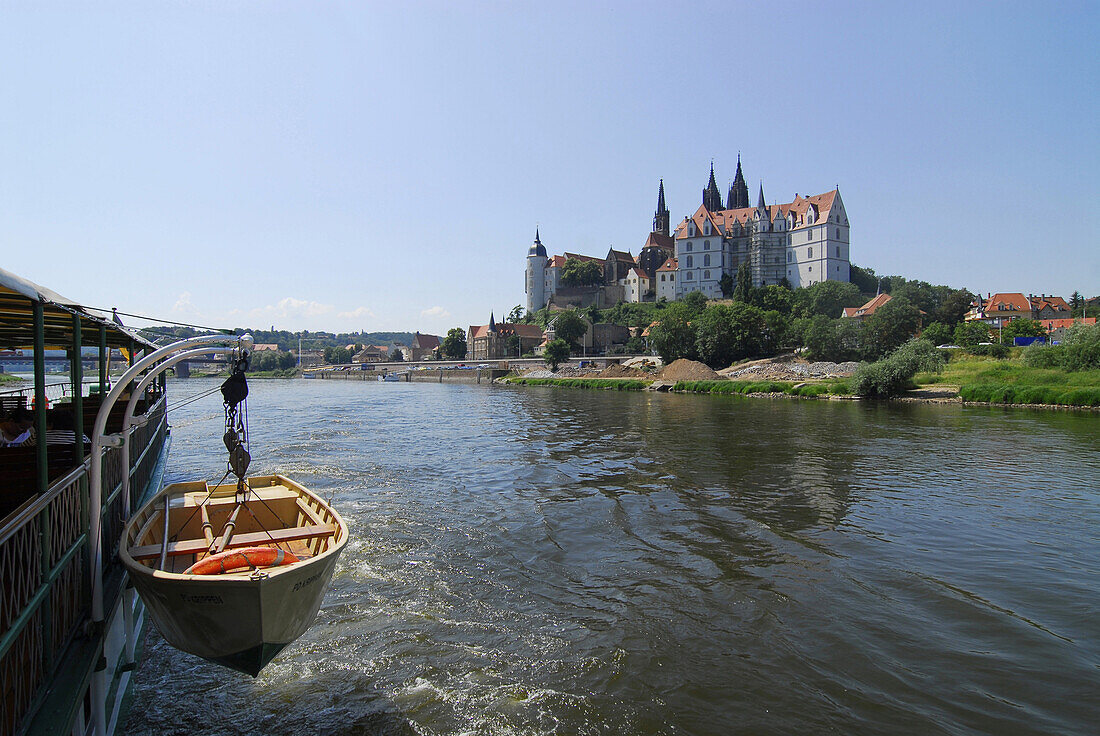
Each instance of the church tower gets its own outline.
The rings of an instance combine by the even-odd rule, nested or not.
[[[545,282],[545,273],[548,260],[546,250],[540,240],[537,227],[535,241],[529,248],[527,259],[526,276],[527,311],[532,312],[545,308],[547,301]]]
[[[743,175],[740,158],[739,154],[735,179],[730,187],[727,198],[727,209],[746,208],[750,207],[748,189]]]
[[[653,221],[652,232],[659,233],[669,237],[670,229],[670,213],[665,202],[665,196],[663,186],[663,179],[660,179],[659,193],[656,211]]]
[[[713,162],[710,169],[710,179],[707,187],[703,192],[703,205],[708,211],[715,212],[723,209],[721,196],[715,180]]]

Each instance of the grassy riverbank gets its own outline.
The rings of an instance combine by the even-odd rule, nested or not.
[[[846,380],[834,379],[828,381],[796,383],[780,381],[747,381],[723,380],[677,381],[668,388],[674,392],[716,394],[785,394],[793,396],[810,397],[829,395],[850,395],[851,391]],[[517,385],[542,386],[606,390],[637,391],[647,389],[655,380],[631,379],[568,378],[550,378],[528,379],[520,377],[507,377],[504,382]]]
[[[1092,407],[1100,406],[1100,370],[1068,371],[1057,368],[1035,368],[1024,364],[1021,350],[1017,349],[1006,360],[959,354],[954,354],[941,374],[919,373],[913,381],[919,386],[936,386],[955,391],[961,400],[999,404],[1041,404]]]

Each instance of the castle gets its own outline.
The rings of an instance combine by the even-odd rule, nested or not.
[[[793,289],[826,280],[849,281],[849,221],[838,189],[805,198],[796,194],[790,203],[767,205],[761,184],[756,207],[751,206],[739,156],[736,173],[723,206],[712,163],[709,181],[702,194],[702,204],[670,234],[670,214],[665,202],[663,179],[659,185],[658,200],[651,231],[638,257],[612,248],[605,259],[568,253],[549,257],[537,234],[527,256],[526,287],[528,312],[548,306],[610,306],[619,302],[674,301],[695,290],[710,298],[721,298],[723,275],[734,279],[741,264],[747,264],[753,286],[788,283]],[[582,287],[561,285],[561,271],[568,259],[598,262],[603,272],[603,283]]]

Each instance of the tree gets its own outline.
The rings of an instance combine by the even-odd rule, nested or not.
[[[559,280],[562,285],[568,287],[575,287],[597,285],[602,283],[604,279],[603,271],[598,262],[583,260],[572,258],[568,258],[561,268]]]
[[[949,326],[939,322],[934,322],[925,327],[921,335],[922,339],[926,339],[934,345],[938,345],[950,343],[953,335],[953,331]]]
[[[707,298],[700,291],[693,291],[686,295],[680,302],[687,307],[693,315],[701,313],[706,306],[707,302]]]
[[[587,333],[588,325],[576,310],[564,310],[558,314],[553,323],[555,338],[564,340],[571,348],[576,346],[576,341]]]
[[[1012,320],[1006,325],[1004,325],[1000,332],[1000,343],[1012,345],[1014,337],[1037,337],[1046,335],[1046,331],[1041,324],[1037,320],[1021,319]]]
[[[466,356],[468,349],[465,331],[461,328],[456,327],[449,330],[442,343],[441,348],[442,355],[451,360],[463,360]]]
[[[399,349],[395,349],[389,357],[391,361],[396,362],[404,362],[404,356],[403,352]]]
[[[1075,318],[1084,316],[1083,313],[1086,301],[1079,291],[1074,291],[1069,299],[1068,303],[1071,309],[1071,316]]]
[[[770,285],[757,290],[757,298],[755,301],[764,311],[773,310],[785,315],[789,315],[793,307],[793,294],[789,288],[785,288],[780,285]]]
[[[728,273],[724,273],[719,281],[719,287],[724,298],[728,299],[732,297],[734,290],[734,282],[732,277]]]
[[[849,318],[832,319],[820,314],[811,318],[803,326],[802,344],[807,348],[807,357],[817,360],[839,362],[858,359],[861,347],[862,327],[857,321]]]
[[[949,291],[940,302],[939,306],[932,314],[937,321],[952,329],[961,322],[969,311],[974,298],[972,293],[964,289],[958,289]]]
[[[758,354],[767,328],[762,310],[752,305],[736,302],[732,305],[716,304],[709,305],[695,322],[696,342],[696,352],[700,360],[713,368],[722,368],[730,365],[733,361]]]
[[[863,295],[874,296],[879,287],[879,280],[873,269],[860,267],[854,264],[850,264],[849,275],[849,281],[857,286]]]
[[[752,298],[752,283],[748,263],[743,263],[738,267],[736,281],[736,287],[733,292],[733,301],[750,302]]]
[[[556,338],[546,343],[544,355],[544,359],[549,366],[551,370],[556,372],[559,364],[568,360],[570,355],[570,348],[568,343],[564,339]]]
[[[973,346],[989,340],[989,327],[985,323],[979,322],[964,322],[959,323],[955,328],[953,338],[954,344],[965,347]]]
[[[840,317],[845,307],[854,307],[861,306],[865,301],[858,288],[853,283],[834,281],[823,281],[808,287],[798,289],[794,294],[795,304],[799,311],[805,316],[823,315],[834,319]]]
[[[893,298],[880,307],[869,317],[864,320],[861,339],[864,358],[871,360],[877,360],[912,338],[916,333],[920,324],[920,311],[903,296]]]
[[[918,372],[941,372],[945,364],[944,355],[926,340],[912,339],[900,346],[887,357],[872,364],[861,366],[854,376],[852,382],[853,390],[862,398],[886,398],[898,395],[910,387],[913,376]]]
[[[682,302],[671,304],[664,312],[658,324],[650,328],[650,344],[666,364],[680,358],[696,358],[696,330],[691,321],[697,316],[695,311],[688,305]]]
[[[525,311],[522,305],[516,304],[509,313],[507,320],[508,323],[517,324],[523,320]]]
[[[347,364],[351,362],[351,356],[350,351],[343,347],[326,347],[324,350],[324,359],[327,364],[334,365]]]

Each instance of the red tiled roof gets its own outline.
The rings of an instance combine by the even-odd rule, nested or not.
[[[674,257],[669,257],[664,263],[664,264],[657,269],[658,272],[667,271],[673,271],[677,270],[678,266],[678,260]]]
[[[629,274],[638,276],[640,278],[646,279],[650,279],[650,277],[643,268],[637,266],[630,269]]]
[[[1040,320],[1040,324],[1049,332],[1061,328],[1068,328],[1075,324],[1093,325],[1097,323],[1097,318],[1079,318],[1071,319],[1067,318],[1065,319],[1048,319]]]
[[[983,302],[985,312],[1003,312],[1007,311],[1020,312],[1030,312],[1032,307],[1028,298],[1023,293],[998,293],[991,296]]]
[[[642,248],[651,247],[659,247],[666,250],[674,250],[674,238],[661,233],[651,232]]]
[[[412,343],[412,347],[419,349],[427,349],[434,350],[440,346],[440,338],[433,335],[422,334],[417,332]]]
[[[860,307],[856,308],[844,308],[844,317],[866,317],[872,315],[879,308],[888,302],[891,298],[890,294],[882,293],[873,298]]]
[[[576,259],[582,261],[589,261],[604,264],[606,260],[599,258],[595,257],[576,254],[567,252],[564,256],[568,259]]]
[[[835,201],[837,191],[833,190],[826,193],[804,197],[796,196],[792,203],[767,205],[768,218],[772,220],[792,214],[794,219],[793,230],[809,225],[804,219],[811,206],[817,209],[817,218],[813,224],[816,225],[827,219]],[[694,215],[684,220],[676,229],[676,238],[685,238],[687,225],[692,220],[696,225],[697,237],[704,237],[702,228],[709,214],[713,227],[722,233],[736,222],[744,225],[755,218],[757,207],[729,209],[710,212],[701,206]]]

